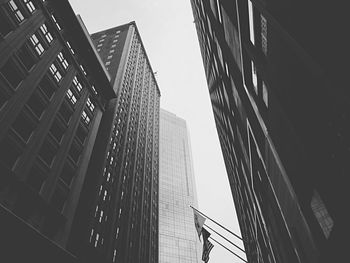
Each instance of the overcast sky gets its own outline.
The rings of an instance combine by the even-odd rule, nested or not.
[[[89,32],[92,33],[130,22],[135,20],[153,70],[157,72],[156,78],[161,92],[161,107],[186,120],[190,134],[199,205],[199,209],[210,217],[215,219],[236,233],[240,233],[224,164],[214,120],[197,36],[194,23],[190,0],[73,0],[69,0],[75,12],[81,16]],[[243,262],[215,243],[211,252],[209,263],[224,263]],[[232,250],[242,255],[238,250],[231,246]],[[237,242],[236,238],[229,236],[230,240]],[[213,233],[212,236],[216,239],[223,241]],[[215,229],[224,233],[219,227]],[[216,227],[208,221],[208,225]]]

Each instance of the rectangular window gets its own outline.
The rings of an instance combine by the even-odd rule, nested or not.
[[[45,171],[44,171],[35,164],[34,164],[32,168],[30,170],[27,179],[27,184],[33,189],[37,192],[39,193],[47,177]]]
[[[10,0],[8,3],[8,7],[9,5],[10,9],[15,17],[16,21],[19,23],[21,23],[24,19],[24,17],[21,11],[18,7],[14,1],[15,0]]]
[[[25,67],[27,71],[30,71],[36,63],[37,59],[35,55],[34,56],[33,51],[31,51],[26,43],[17,51],[17,55],[19,59],[22,63],[24,67]]]
[[[114,53],[115,51],[116,50],[112,49],[108,52],[110,53]]]
[[[8,34],[13,31],[14,28],[12,24],[7,17],[8,16],[2,15],[0,15],[0,35],[4,36],[4,37]]]
[[[26,104],[27,106],[33,113],[39,120],[47,107],[47,104],[42,98],[36,90],[31,96],[27,102]]]
[[[33,13],[36,9],[33,3],[31,2],[33,1],[27,0],[23,0],[23,1],[25,4],[27,8],[30,13]]]
[[[48,141],[48,139],[47,138],[41,147],[41,148],[39,151],[38,156],[50,167],[55,157],[57,152],[57,148],[56,147],[52,145],[52,143]]]
[[[70,185],[75,174],[75,170],[66,160],[66,163],[65,163],[62,171],[60,175],[60,177],[67,186],[71,186]]]
[[[42,44],[39,40],[36,34],[34,34],[30,37],[30,41],[33,47],[38,55],[41,56],[45,49],[44,48]]]
[[[73,79],[73,84],[77,91],[80,92],[82,90],[82,86],[77,77],[76,75]]]
[[[36,123],[24,112],[26,111],[22,111],[18,116],[15,121],[12,125],[12,128],[21,139],[26,143],[29,139],[36,127]]]
[[[22,153],[22,151],[13,140],[12,138],[7,137],[2,139],[4,140],[0,141],[0,158],[3,164],[11,170]]]
[[[115,39],[114,38],[113,43],[117,43],[118,41],[119,40]]]
[[[96,46],[98,47],[102,47],[103,44],[101,43]]]
[[[268,44],[267,41],[267,21],[265,17],[261,14],[260,16],[261,20],[261,40],[262,50],[266,57],[267,53]]]
[[[252,81],[255,93],[257,94],[258,91],[257,86],[258,83],[256,82],[258,82],[257,77],[257,72],[256,67],[253,61],[251,61],[251,65],[252,77]]]
[[[103,38],[99,40],[99,43],[101,43],[105,41],[105,39]]]
[[[93,112],[95,108],[95,106],[93,102],[92,103],[89,97],[87,101],[87,106],[91,112]]]
[[[67,41],[66,43],[69,49],[74,56],[75,53],[69,42]]]
[[[254,26],[254,18],[253,5],[251,1],[252,0],[248,0],[248,13],[249,25],[250,35],[250,39],[253,44],[254,45],[255,45],[255,41]]]
[[[68,63],[64,56],[62,52],[61,51],[58,55],[58,59],[64,69],[67,69],[69,64]]]
[[[59,31],[60,29],[61,31],[61,28],[59,24],[56,19],[56,17],[52,14],[51,13],[52,20],[53,20],[55,24]]]
[[[81,117],[83,121],[86,125],[89,125],[90,121],[90,119],[86,112],[85,113],[85,109],[82,113]]]
[[[87,75],[85,68],[84,69],[83,65],[80,65],[80,67],[85,76]]]
[[[112,44],[111,48],[117,47],[116,46],[116,44]]]
[[[51,34],[48,30],[46,24],[44,24],[40,26],[40,29],[43,34],[45,37],[48,43],[51,43],[53,40],[53,38]]]
[[[51,67],[50,65],[49,69],[52,75],[56,81],[58,83],[62,78],[62,76],[58,69],[55,65],[56,64],[51,64]]]
[[[50,132],[51,134],[55,139],[58,143],[60,143],[63,136],[65,132],[65,127],[60,122],[56,117],[50,129]]]
[[[111,62],[109,61],[108,60],[105,64],[106,66],[110,65]]]
[[[60,187],[57,187],[52,197],[51,198],[50,202],[53,207],[58,211],[61,213],[64,207],[64,205],[67,199],[68,195],[63,189],[60,189]]]
[[[329,214],[327,209],[320,196],[316,190],[314,190],[313,195],[311,202],[311,207],[314,214],[326,238],[330,236],[332,229],[334,225],[334,221],[333,220]]]
[[[49,100],[51,99],[56,89],[55,84],[49,78],[45,76],[41,81],[39,84],[39,88],[42,92],[47,98]]]
[[[69,155],[73,161],[77,164],[79,160],[79,158],[81,154],[82,149],[83,149],[81,145],[80,145],[75,139],[72,143],[71,147],[69,151]]]
[[[12,59],[10,58],[0,69],[0,75],[2,75],[7,81],[13,89],[16,89],[20,83],[22,81],[23,77],[18,68]]]
[[[267,108],[268,106],[268,90],[266,85],[264,81],[262,81],[262,90],[263,100],[266,106]]]
[[[113,56],[114,55],[109,55],[107,58],[108,60],[112,58]]]
[[[70,89],[68,89],[66,95],[68,98],[70,102],[73,106],[76,104],[77,100],[73,93]]]
[[[69,105],[63,101],[59,110],[59,113],[62,118],[67,125],[71,117],[73,112],[72,111],[71,107],[69,107]]]

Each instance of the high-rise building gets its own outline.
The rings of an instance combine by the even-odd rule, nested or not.
[[[159,103],[160,93],[135,23],[114,28],[96,34],[97,40],[93,41],[79,16],[75,15],[67,0],[0,0],[0,233],[0,262],[11,262],[116,262],[158,262],[158,161]],[[102,49],[109,54],[101,57],[93,44],[104,40],[111,45]]]
[[[159,137],[159,106],[160,92],[140,36],[135,23],[131,23],[92,34],[92,39],[103,62],[111,77],[111,82],[116,98],[109,101],[103,116],[91,159],[74,226],[74,234],[71,239],[70,248],[82,257],[92,262],[103,259],[107,262],[131,262],[154,263],[158,262],[158,205]]]
[[[349,161],[350,137],[349,132],[350,108],[346,68],[343,62],[350,58],[346,44],[346,23],[342,20],[346,8],[340,4],[331,4],[326,1],[308,1],[301,4],[295,1],[243,0],[232,1],[216,0],[205,1],[191,0],[195,22],[216,124],[230,184],[249,262],[330,262],[346,254],[345,241],[349,229],[347,212],[342,204],[347,196],[346,176],[350,171]]]
[[[48,1],[12,0],[0,2],[0,212],[1,245],[0,262],[72,262],[74,257],[60,248],[66,248],[83,182],[86,176],[87,168],[103,113],[106,109],[106,102],[115,97],[108,74],[98,58],[85,27],[74,13],[67,1]]]
[[[190,140],[185,120],[178,117],[174,114],[162,109],[160,111],[160,126],[159,145],[160,149],[159,186],[159,263],[173,263],[177,262],[192,263],[197,263],[201,262],[201,248],[198,236],[194,226],[193,213],[191,206],[198,207],[194,173],[191,153]]]

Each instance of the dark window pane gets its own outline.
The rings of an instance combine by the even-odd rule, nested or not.
[[[50,79],[49,79],[45,76],[42,80],[39,85],[40,90],[46,95],[48,99],[52,99],[51,98],[54,93],[56,89],[56,88],[55,84],[50,81]]]
[[[30,50],[26,44],[24,44],[17,52],[17,54],[19,58],[27,70],[28,72],[36,63],[36,59],[33,55],[33,54]]]
[[[61,125],[57,119],[54,120],[56,121],[54,121],[50,130],[50,132],[57,141],[60,142],[62,138],[64,133],[65,133],[65,128]]]
[[[69,154],[71,158],[72,158],[75,163],[77,163],[79,159],[82,149],[82,146],[80,146],[73,142],[69,151]]]
[[[34,92],[30,98],[27,103],[27,105],[34,114],[40,119],[40,118],[44,111],[47,105],[46,104],[39,96],[37,92]]]
[[[64,204],[67,198],[67,194],[64,193],[64,191],[58,188],[57,187],[51,199],[51,203],[54,208],[60,212],[61,212],[64,206]]]
[[[82,144],[84,143],[86,137],[88,132],[86,128],[81,125],[81,123],[80,123],[77,130],[76,135]]]
[[[35,165],[31,168],[27,180],[28,185],[30,185],[36,192],[40,192],[42,186],[46,178],[45,172],[40,169]]]
[[[0,70],[0,72],[3,76],[15,90],[17,87],[22,80],[22,77],[20,73],[18,68],[17,68],[12,60],[13,59],[9,59],[3,66]]]
[[[71,116],[73,113],[73,112],[67,104],[63,102],[60,108],[59,112],[60,114],[67,124],[68,124],[69,121]]]
[[[53,160],[56,154],[57,149],[50,143],[46,140],[43,144],[40,150],[38,155],[39,155],[44,162],[49,166],[51,166]]]
[[[13,30],[13,26],[12,25],[8,19],[8,17],[0,11],[0,34],[5,37],[5,36]]]
[[[4,88],[4,87],[1,86],[2,85],[0,81],[0,109],[1,111],[1,109],[9,99],[10,97],[8,93]]]
[[[22,111],[18,116],[12,126],[12,127],[17,134],[26,142],[27,142],[30,136],[36,127],[36,124]]]
[[[21,155],[22,151],[14,144],[10,138],[4,138],[0,143],[0,162],[1,162],[7,167],[10,169],[12,169],[12,168],[19,157]]]
[[[63,181],[69,186],[71,186],[70,185],[75,173],[75,169],[70,165],[67,163],[66,162],[60,176]]]

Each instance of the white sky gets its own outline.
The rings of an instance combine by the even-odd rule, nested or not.
[[[156,78],[161,92],[161,107],[186,120],[190,135],[199,206],[200,210],[236,233],[240,234],[231,193],[213,116],[197,35],[193,21],[193,17],[190,0],[69,0],[75,12],[81,16],[89,32],[92,33],[130,22],[135,20],[153,70],[157,72]],[[209,263],[221,263],[244,262],[213,242],[214,246],[210,254]],[[212,232],[212,237],[225,243],[216,234]],[[228,235],[229,240],[237,243],[237,238]],[[242,255],[242,253],[231,245],[230,248],[235,252]],[[216,227],[217,231],[224,235],[224,231]],[[213,224],[207,220],[207,224],[214,228]]]

